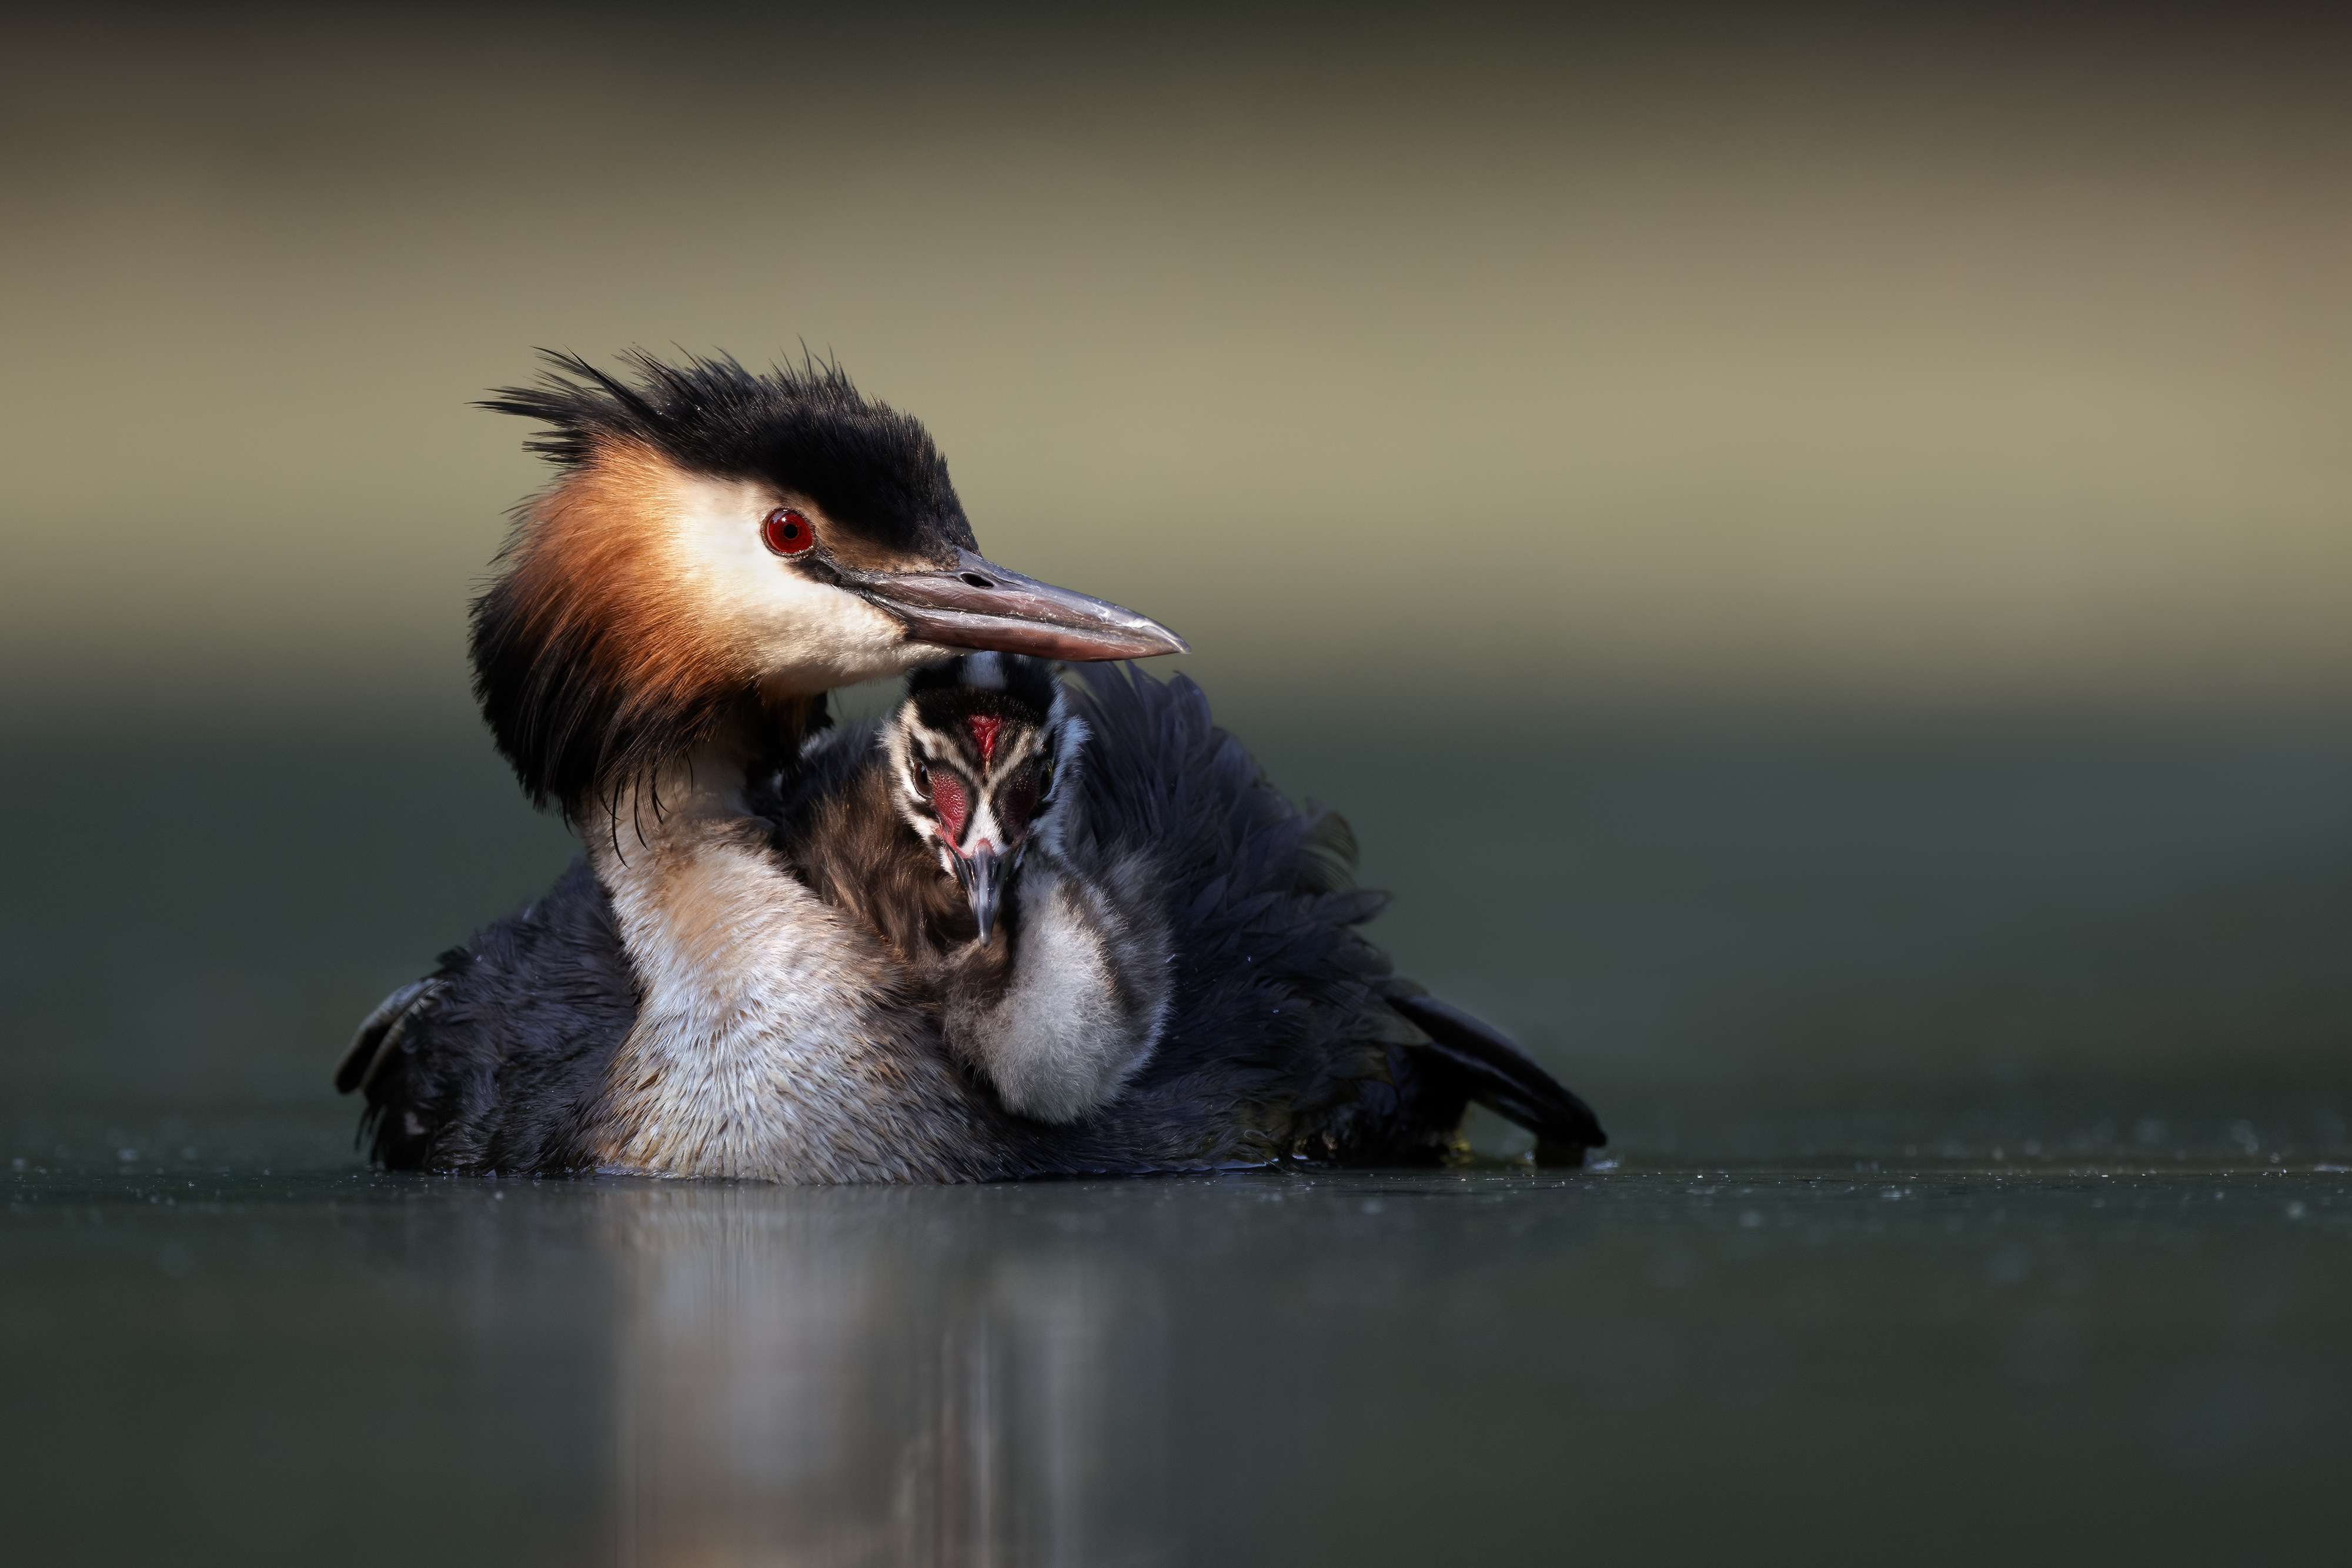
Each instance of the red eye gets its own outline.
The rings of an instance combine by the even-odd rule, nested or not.
[[[806,515],[797,509],[781,508],[769,514],[762,524],[762,540],[769,551],[781,556],[795,556],[808,550],[815,541],[814,526]]]
[[[967,796],[960,781],[950,774],[940,772],[932,775],[930,780],[934,806],[946,836],[951,842],[960,841],[968,810]]]

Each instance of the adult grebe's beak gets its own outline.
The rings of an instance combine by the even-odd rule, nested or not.
[[[844,585],[903,622],[911,640],[950,648],[998,651],[1069,661],[1131,659],[1189,652],[1186,642],[1159,622],[1107,601],[1003,570],[973,552],[960,549],[953,569],[918,571],[841,570]]]

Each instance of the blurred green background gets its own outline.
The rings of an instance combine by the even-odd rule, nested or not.
[[[533,7],[96,8],[17,18],[0,66],[0,308],[6,316],[0,715],[7,816],[5,1101],[20,1145],[168,1138],[175,1115],[254,1116],[253,1147],[341,1150],[350,1120],[323,1081],[352,1020],[383,992],[553,875],[566,841],[524,809],[475,725],[462,663],[463,610],[537,465],[471,397],[532,373],[534,346],[830,354],[940,438],[986,550],[1010,566],[1135,605],[1192,638],[1191,671],[1286,787],[1348,811],[1396,906],[1377,929],[1408,970],[1520,1032],[1638,1148],[1915,1148],[1924,1125],[1980,1145],[2340,1145],[2352,1030],[2352,114],[2340,37],[2279,16],[1702,7],[1405,13],[1202,7],[1159,19],[1037,10]]]

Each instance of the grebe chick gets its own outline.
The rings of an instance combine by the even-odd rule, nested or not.
[[[1163,883],[1145,846],[1109,850],[1074,828],[1089,733],[1046,662],[981,653],[911,674],[905,696],[873,743],[815,741],[799,800],[781,813],[780,846],[822,896],[869,925],[939,1001],[945,1046],[992,1085],[1008,1110],[1045,1123],[1073,1123],[1104,1106],[1149,1060],[1169,1011],[1171,955]]]

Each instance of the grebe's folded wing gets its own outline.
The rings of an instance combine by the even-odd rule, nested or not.
[[[396,990],[364,1019],[334,1074],[339,1091],[363,1094],[367,1106],[360,1134],[372,1160],[388,1168],[463,1171],[561,1170],[584,1163],[581,1133],[600,1092],[604,1066],[634,1021],[637,1006],[635,977],[613,922],[609,900],[583,860],[576,862],[543,897],[481,930],[467,946],[444,953],[435,972]]]

